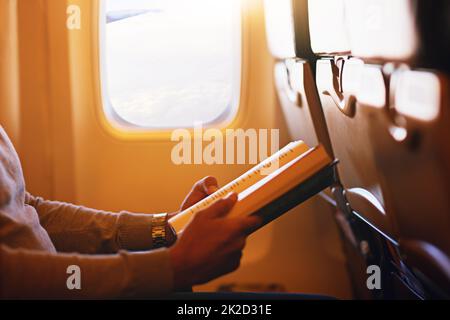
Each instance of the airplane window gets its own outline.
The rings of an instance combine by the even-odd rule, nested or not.
[[[102,31],[102,81],[105,111],[115,119],[129,126],[151,128],[163,128],[192,127],[198,124],[208,124],[228,121],[235,115],[240,86],[240,13],[239,0],[103,0],[102,7],[103,22]]]

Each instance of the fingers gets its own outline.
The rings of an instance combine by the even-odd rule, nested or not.
[[[232,245],[230,245],[230,250],[233,252],[242,252],[246,245],[246,237],[239,237],[233,241]]]
[[[238,251],[236,252],[230,256],[231,265],[233,266],[233,269],[237,269],[239,267],[243,254],[243,252],[242,251]]]
[[[199,181],[195,184],[187,197],[184,201],[181,207],[181,210],[184,210],[192,206],[206,197],[211,194],[218,190],[217,182],[216,178],[208,176]]]
[[[238,197],[236,193],[230,193],[228,196],[222,199],[218,200],[207,208],[198,214],[200,217],[217,218],[226,218],[222,223],[227,226],[228,232],[232,237],[241,236],[246,236],[252,233],[261,227],[263,223],[263,218],[254,215],[242,217],[226,217],[232,209],[237,201]]]
[[[252,233],[261,227],[263,223],[263,219],[261,217],[255,216],[247,216],[242,223],[240,231],[244,234],[248,235]]]
[[[249,235],[261,227],[263,222],[262,218],[261,218],[257,216],[247,216],[245,217],[239,217],[229,218],[229,222],[232,226],[230,227],[234,230],[232,236],[237,237],[243,236],[247,236]]]
[[[216,266],[213,272],[211,277],[209,277],[208,281],[232,272],[236,270],[240,267],[242,255],[242,251],[237,253],[231,254],[226,256],[224,260],[222,260],[220,264]]]
[[[213,218],[217,218],[226,216],[231,210],[237,201],[237,194],[235,193],[230,193],[227,197],[218,200],[207,208],[202,213],[203,216],[207,216]]]
[[[232,254],[228,257],[227,262],[224,266],[224,269],[225,273],[229,273],[234,271],[238,269],[241,263],[242,255],[242,251],[239,251]]]
[[[218,189],[218,183],[216,178],[211,176],[208,176],[197,182],[194,188],[197,191],[204,193],[205,195],[209,195],[217,191]]]

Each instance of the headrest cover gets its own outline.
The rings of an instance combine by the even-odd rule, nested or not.
[[[410,0],[345,0],[345,18],[348,32],[352,55],[363,58],[367,58],[382,59],[390,61],[407,61],[411,59],[416,51],[417,47],[417,33],[413,10],[412,11]]]
[[[311,40],[311,46],[314,53],[321,55],[327,55],[346,54],[350,52],[350,47],[347,35],[345,20],[344,0],[308,0],[309,24]]]
[[[266,29],[267,39],[270,50],[273,56],[280,59],[293,58],[296,56],[294,23],[293,7],[292,0],[264,0],[264,5]]]

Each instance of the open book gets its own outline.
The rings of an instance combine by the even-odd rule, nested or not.
[[[335,180],[334,168],[335,164],[322,146],[310,148],[302,141],[296,141],[289,144],[239,177],[206,198],[172,218],[170,222],[178,234],[182,231],[196,213],[232,192],[238,193],[238,200],[228,216],[248,215],[255,214],[262,216],[267,223],[331,185]]]

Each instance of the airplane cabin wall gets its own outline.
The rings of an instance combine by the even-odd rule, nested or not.
[[[19,101],[18,96],[18,66],[17,25],[17,14],[15,1],[10,1],[0,0],[0,30],[3,30],[0,34],[0,111],[0,122],[9,133],[10,138],[17,144],[19,143],[19,109],[18,105]]]
[[[141,135],[124,133],[108,126],[101,110],[101,96],[99,79],[98,42],[98,0],[34,0],[0,0],[0,25],[9,32],[0,33],[0,121],[12,137],[21,158],[28,190],[37,195],[107,210],[126,210],[138,212],[160,212],[177,210],[183,198],[195,181],[207,175],[214,175],[222,186],[250,167],[241,165],[215,165],[175,166],[169,156],[174,145],[167,134]],[[195,289],[211,292],[224,284],[280,283],[290,291],[330,294],[344,299],[351,297],[345,262],[332,208],[317,196],[251,236],[248,242],[241,268],[234,273]],[[264,24],[262,0],[244,0],[243,68],[242,89],[239,114],[230,127],[249,128],[280,128],[282,146],[290,140],[277,99],[273,77],[274,62],[267,49]],[[82,11],[82,29],[69,31],[65,27],[65,10],[68,4],[78,4]]]

